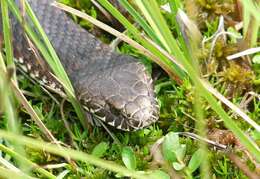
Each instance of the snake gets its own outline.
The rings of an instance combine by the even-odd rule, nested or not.
[[[159,117],[159,111],[158,102],[155,95],[153,81],[144,64],[134,57],[116,52],[108,45],[102,42],[96,37],[76,23],[63,11],[51,5],[55,1],[51,0],[27,0],[32,9],[55,50],[74,88],[76,97],[84,107],[85,110],[105,123],[117,129],[128,131],[133,131],[141,129],[150,125],[157,121]],[[40,84],[45,85],[52,89],[63,90],[62,86],[56,78],[52,75],[49,65],[43,60],[38,60],[43,58],[32,45],[25,33],[23,27],[14,16],[10,13],[13,50],[16,64],[20,65],[24,71],[37,80]],[[2,22],[0,24],[0,34],[3,39]],[[16,0],[18,7],[22,8],[19,0]],[[25,15],[25,19],[30,23],[30,19]]]

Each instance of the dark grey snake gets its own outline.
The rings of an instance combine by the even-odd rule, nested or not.
[[[152,80],[149,74],[147,74],[145,66],[132,57],[116,53],[107,45],[102,43],[92,35],[75,23],[62,11],[52,6],[53,0],[28,0],[37,17],[56,51],[72,83],[78,97],[87,108],[87,110],[108,124],[122,130],[136,130],[147,126],[154,122],[158,119],[158,106],[153,89]],[[29,48],[28,41],[24,36],[24,32],[19,23],[13,18],[12,20],[13,42],[15,56],[22,68],[40,81],[40,83],[47,85],[52,88],[59,88],[60,84],[50,75],[48,68],[43,67],[47,63],[41,64],[35,56],[35,53]],[[2,26],[0,22],[0,36],[2,33]]]

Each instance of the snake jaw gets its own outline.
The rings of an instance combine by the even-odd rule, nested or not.
[[[123,109],[116,109],[114,105],[107,101],[104,104],[102,100],[96,100],[94,99],[90,101],[90,100],[85,101],[85,106],[89,106],[86,109],[96,117],[104,122],[109,125],[121,130],[128,131],[133,131],[141,129],[148,126],[157,121],[159,117],[158,115],[158,111],[159,109],[157,104],[155,98],[150,98],[152,103],[150,103],[147,107],[136,109],[138,110],[134,113],[130,114],[131,110],[126,107]],[[98,104],[97,103],[97,102],[102,102]]]

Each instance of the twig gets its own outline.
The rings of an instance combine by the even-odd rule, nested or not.
[[[177,134],[178,134],[189,137],[193,139],[195,139],[200,140],[216,147],[222,150],[226,150],[227,148],[227,146],[216,142],[208,139],[206,138],[204,138],[196,134],[188,132],[177,132]]]
[[[68,131],[71,143],[76,149],[80,149],[79,148],[75,141],[73,140],[74,136],[73,132],[72,132],[68,123],[65,119],[64,110],[64,106],[65,100],[64,97],[61,103],[60,108],[61,118],[64,123],[65,127],[67,130]]]
[[[102,121],[97,119],[97,122],[102,125],[102,126],[107,132],[111,137],[117,144],[122,145],[119,140],[107,127]]]
[[[244,56],[260,52],[260,47],[254,47],[256,48],[251,48],[240,52],[226,57],[228,59],[226,60],[231,60]]]

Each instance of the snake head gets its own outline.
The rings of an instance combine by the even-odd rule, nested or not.
[[[79,89],[79,94],[80,98],[91,113],[106,123],[118,129],[128,131],[141,129],[155,122],[158,118],[158,109],[157,101],[154,94],[151,76],[146,72],[145,66],[131,57],[123,56],[125,61],[122,64],[119,59],[113,66],[92,74],[77,83],[76,89]]]

